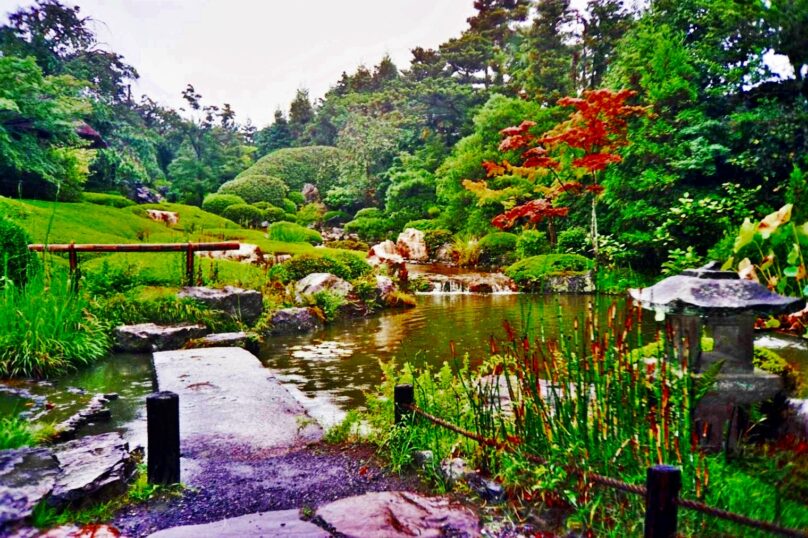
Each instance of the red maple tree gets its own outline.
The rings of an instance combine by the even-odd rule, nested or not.
[[[520,125],[504,129],[499,133],[504,137],[499,146],[500,152],[523,149],[521,165],[513,165],[507,161],[500,163],[486,161],[482,163],[488,178],[507,174],[534,177],[536,169],[546,170],[552,179],[551,187],[545,190],[544,197],[532,200],[512,208],[493,219],[492,224],[501,229],[508,229],[520,222],[534,224],[546,219],[550,222],[549,231],[553,242],[552,218],[568,215],[569,208],[556,206],[557,197],[563,193],[579,195],[592,194],[592,225],[591,232],[594,248],[597,255],[597,238],[596,199],[605,190],[599,181],[599,176],[608,166],[623,161],[617,151],[628,144],[628,118],[647,114],[647,108],[626,104],[636,93],[629,90],[598,89],[585,92],[581,98],[566,97],[559,100],[559,105],[575,108],[567,119],[541,135],[533,135],[530,130],[537,124],[526,119]],[[468,189],[474,182],[464,183]]]

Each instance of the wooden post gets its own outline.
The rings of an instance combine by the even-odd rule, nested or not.
[[[80,275],[78,271],[78,263],[77,252],[75,248],[75,242],[70,242],[68,251],[69,261],[69,266],[72,290],[74,293],[78,292]]]
[[[194,253],[193,244],[189,242],[187,245],[186,256],[186,286],[194,286]]]
[[[176,393],[164,391],[150,394],[146,400],[147,406],[147,439],[148,459],[147,464],[148,480],[149,484],[161,484],[165,485],[179,483],[180,479],[180,442],[179,419],[179,398]]]
[[[397,425],[401,424],[405,418],[411,417],[413,413],[409,406],[414,404],[414,389],[412,384],[401,384],[394,387],[394,424]]]
[[[675,538],[677,530],[677,513],[678,507],[676,503],[681,485],[681,470],[677,467],[665,465],[657,465],[647,469],[647,484],[645,526],[644,538]]]

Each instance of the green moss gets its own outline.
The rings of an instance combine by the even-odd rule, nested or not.
[[[119,208],[127,207],[135,205],[135,202],[119,194],[94,193],[90,192],[83,193],[81,198],[83,202]]]

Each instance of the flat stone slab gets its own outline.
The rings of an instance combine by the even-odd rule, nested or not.
[[[197,348],[218,347],[233,347],[248,348],[250,335],[242,331],[236,332],[210,334],[196,340],[191,341],[189,347]]]
[[[114,332],[115,347],[118,351],[134,353],[144,353],[182,348],[189,340],[201,338],[209,332],[205,326],[196,324],[189,325],[160,326],[153,323],[134,324],[117,327]]]
[[[446,536],[474,538],[481,535],[480,519],[470,510],[462,506],[453,504],[445,497],[428,497],[409,492],[376,492],[339,500],[318,508],[317,515],[330,525],[338,535],[350,538],[382,537],[389,538],[409,538],[416,536],[423,538],[438,538]]]
[[[60,471],[58,462],[49,449],[41,448],[23,448],[19,449],[0,451],[0,535],[4,535],[3,529],[31,515],[33,509],[52,489]]]
[[[56,481],[48,501],[52,506],[65,506],[91,500],[103,500],[126,491],[128,482],[134,475],[136,464],[130,454],[128,444],[117,431],[104,434],[84,437],[55,446],[53,452],[63,470]]]
[[[176,392],[179,396],[181,446],[208,446],[218,444],[229,444],[262,449],[290,448],[318,440],[322,437],[322,428],[307,419],[305,410],[268,370],[264,368],[254,355],[240,348],[226,347],[207,348],[159,352],[154,354],[154,363],[159,390]]]
[[[298,510],[284,510],[250,514],[206,524],[176,527],[159,531],[150,535],[150,538],[193,538],[208,537],[231,538],[254,537],[260,536],[286,538],[328,538],[332,535],[312,523],[300,520]]]
[[[230,286],[220,289],[201,287],[187,287],[180,291],[178,298],[190,298],[203,303],[210,308],[223,311],[232,317],[243,321],[248,324],[254,323],[263,313],[263,295],[257,290],[247,290]]]

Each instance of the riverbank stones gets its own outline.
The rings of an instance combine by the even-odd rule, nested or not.
[[[205,326],[198,324],[193,324],[166,326],[160,326],[153,323],[134,324],[117,327],[114,332],[115,346],[116,351],[135,353],[145,353],[183,348],[188,341],[205,336],[209,331]]]
[[[185,287],[178,294],[178,298],[190,298],[202,303],[211,309],[222,311],[232,317],[250,325],[257,321],[263,312],[263,295],[257,290],[247,290],[231,286],[227,286],[222,289],[203,287]]]

